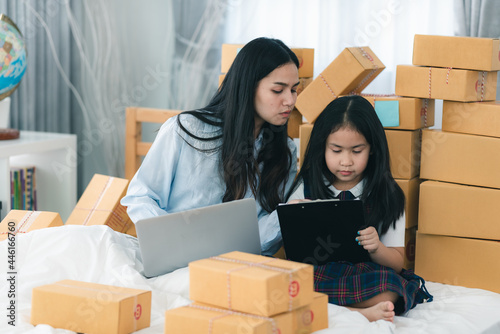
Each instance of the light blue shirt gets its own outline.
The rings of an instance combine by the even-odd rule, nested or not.
[[[225,190],[225,185],[219,169],[219,150],[215,150],[221,145],[221,140],[202,142],[187,135],[179,126],[177,122],[177,115],[168,120],[162,125],[152,146],[143,161],[138,171],[130,182],[126,196],[121,200],[121,204],[127,207],[127,213],[134,223],[142,219],[221,203]],[[273,255],[280,248],[282,239],[276,210],[270,214],[261,207],[258,201],[256,201],[262,252],[263,255]],[[205,123],[190,115],[184,113],[181,117],[182,124],[193,134],[200,137],[212,137],[220,133],[220,128]],[[288,144],[292,154],[292,165],[285,189],[285,194],[289,189],[297,172],[296,159],[296,146],[290,138]],[[262,133],[256,138],[254,154],[256,157],[262,146],[263,137]],[[201,152],[188,144],[197,148],[208,149],[216,149],[211,152]],[[246,193],[245,198],[254,197],[250,189]]]

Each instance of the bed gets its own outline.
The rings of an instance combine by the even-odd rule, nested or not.
[[[152,291],[152,303],[151,326],[136,332],[142,334],[164,333],[164,311],[189,304],[188,268],[182,268],[171,273],[148,279],[141,274],[142,266],[137,238],[111,230],[105,226],[88,226],[68,225],[42,229],[19,235],[16,240],[16,260],[17,274],[16,327],[10,326],[4,314],[0,321],[0,333],[74,333],[67,330],[53,328],[47,325],[32,326],[30,322],[31,300],[31,292],[34,287],[55,282],[64,279],[69,279],[150,290]],[[427,288],[434,297],[434,302],[417,305],[404,316],[397,316],[392,324],[382,320],[370,323],[359,313],[332,304],[328,304],[329,328],[315,333],[440,333],[500,333],[500,294],[484,290],[427,282]],[[0,244],[0,271],[7,274],[7,242],[3,240]],[[4,275],[0,283],[1,308],[5,311],[9,286]]]

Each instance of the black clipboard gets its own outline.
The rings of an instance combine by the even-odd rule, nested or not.
[[[321,265],[331,262],[344,261],[354,263],[371,261],[368,252],[355,241],[358,231],[365,228],[365,224],[363,202],[359,200],[349,200],[341,201],[337,199],[302,202],[295,204],[283,204],[278,206],[277,210],[286,257],[290,260],[315,265]]]

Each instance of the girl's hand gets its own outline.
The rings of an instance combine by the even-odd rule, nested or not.
[[[297,203],[312,201],[309,199],[295,199],[290,201],[289,200],[288,204],[299,204]]]
[[[379,248],[381,244],[377,230],[372,226],[368,227],[368,228],[358,231],[359,236],[355,238],[359,245],[364,246],[362,247],[370,253],[375,253]]]

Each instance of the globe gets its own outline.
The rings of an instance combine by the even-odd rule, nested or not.
[[[26,49],[24,40],[22,35],[18,28],[10,18],[4,14],[0,14],[0,100],[1,100],[10,95],[18,86],[26,70]]]

